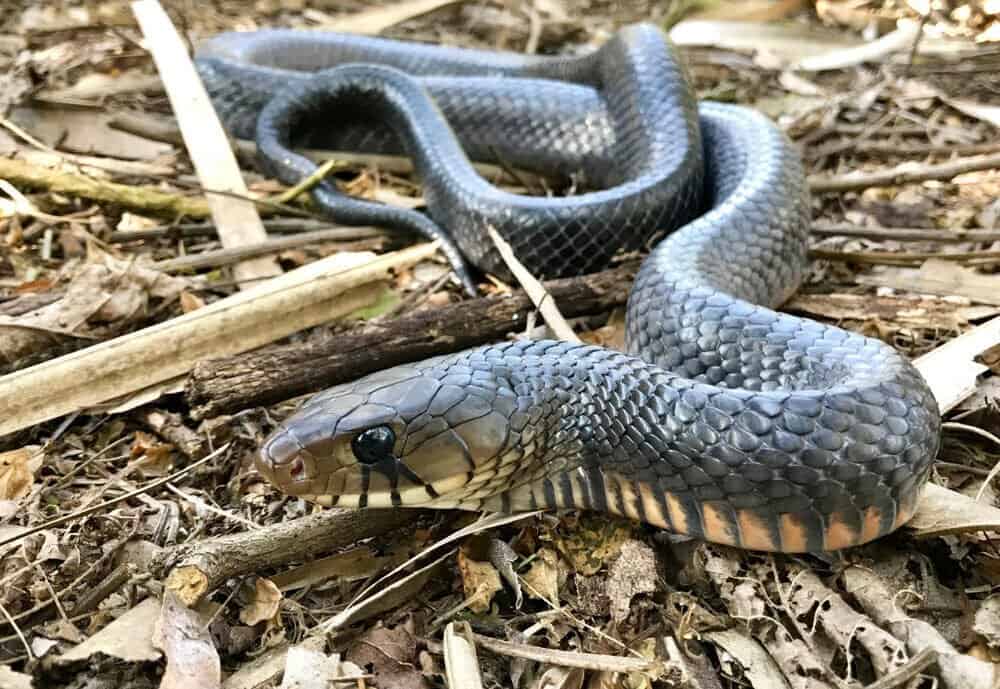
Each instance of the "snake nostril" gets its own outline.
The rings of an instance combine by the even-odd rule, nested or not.
[[[299,452],[301,448],[287,433],[280,432],[266,441],[260,454],[271,466],[276,467],[294,460],[298,457]]]
[[[302,478],[305,472],[305,464],[301,457],[296,457],[293,461],[289,470],[291,477],[295,479],[299,479]]]

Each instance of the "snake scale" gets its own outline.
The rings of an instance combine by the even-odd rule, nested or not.
[[[782,132],[760,113],[739,106],[695,101],[686,73],[666,35],[657,26],[625,26],[597,50],[563,56],[528,56],[327,33],[274,30],[224,34],[207,41],[196,58],[200,73],[229,132],[256,140],[264,169],[290,185],[317,168],[291,149],[304,146],[409,155],[423,183],[427,214],[352,198],[325,181],[311,192],[317,205],[337,223],[377,225],[438,240],[467,291],[474,292],[473,269],[507,275],[485,229],[495,227],[533,274],[550,279],[604,269],[618,252],[649,250],[629,294],[625,351],[552,340],[513,340],[385,370],[316,394],[272,434],[258,452],[257,468],[283,491],[326,505],[357,507],[412,506],[504,511],[573,507],[607,512],[708,541],[763,551],[817,552],[858,545],[890,533],[911,518],[939,446],[940,412],[924,379],[904,357],[884,342],[775,311],[798,288],[807,265],[809,201],[800,158]],[[469,160],[494,162],[575,179],[581,192],[559,197],[518,195],[497,188],[478,175]]]

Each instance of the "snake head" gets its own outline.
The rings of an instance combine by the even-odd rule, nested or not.
[[[263,444],[255,461],[259,472],[284,492],[327,506],[365,507],[412,506],[457,506],[470,495],[470,486],[481,488],[480,471],[500,454],[508,438],[508,419],[496,409],[497,390],[469,384],[471,374],[449,365],[434,365],[435,359],[420,365],[392,368],[318,394],[284,422]]]

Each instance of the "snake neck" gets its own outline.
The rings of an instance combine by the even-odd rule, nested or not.
[[[516,400],[503,449],[491,463],[485,464],[463,492],[445,498],[450,506],[506,512],[558,508],[590,509],[616,514],[705,540],[761,550],[799,552],[833,550],[863,543],[895,530],[911,516],[937,447],[936,418],[928,410],[927,390],[915,384],[905,391],[891,381],[847,388],[840,385],[811,390],[735,390],[682,377],[639,358],[601,348],[557,342],[523,342],[497,346],[476,354],[491,371],[498,373]]]

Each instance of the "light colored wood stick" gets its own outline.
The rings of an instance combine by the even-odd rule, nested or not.
[[[964,399],[974,392],[979,376],[988,371],[988,367],[975,361],[977,356],[1000,341],[1000,317],[997,317],[914,360],[914,364],[927,381],[943,413],[953,408]]]
[[[370,255],[338,254],[315,262],[174,319],[0,377],[0,436],[70,413],[92,407],[187,373],[199,360],[245,352],[302,330],[343,316],[374,302],[391,270],[410,266],[433,255],[438,245],[432,242],[367,260]]]
[[[176,117],[187,149],[202,186],[246,196],[248,191],[225,132],[181,38],[157,0],[136,0],[131,6],[153,58]],[[253,203],[231,196],[212,194],[206,198],[223,247],[233,248],[266,240],[267,234]],[[273,256],[262,256],[237,264],[232,270],[241,287],[253,285],[250,281],[278,275],[282,272]]]
[[[528,295],[557,339],[577,343],[582,342],[559,311],[555,303],[541,282],[532,275],[516,257],[511,246],[500,235],[493,227],[489,227],[488,232],[498,251],[509,269]]]

